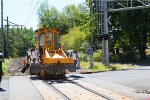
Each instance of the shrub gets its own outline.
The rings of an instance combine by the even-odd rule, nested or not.
[[[129,62],[137,60],[136,53],[137,52],[133,52],[129,51],[127,52],[117,54],[119,55],[115,54],[112,54],[110,57],[110,61],[113,62]]]
[[[88,55],[87,58],[86,60],[86,54],[85,54],[82,52],[80,52],[80,60],[83,61],[87,61],[88,59]]]
[[[102,50],[96,50],[98,51],[94,52],[93,57],[93,61],[97,62],[101,62],[102,60]]]
[[[83,43],[86,39],[86,34],[80,30],[80,27],[73,27],[73,28],[69,30],[68,34],[63,35],[62,38],[62,44],[65,48],[66,49],[78,50],[82,51],[84,49],[82,45],[83,45]]]

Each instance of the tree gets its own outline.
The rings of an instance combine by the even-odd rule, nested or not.
[[[140,56],[140,59],[145,59],[146,57],[145,49],[146,49],[147,38],[149,33],[149,27],[150,21],[149,23],[150,16],[149,11],[150,13],[150,9],[140,9],[142,10],[138,10],[128,11],[120,12],[112,14],[112,25],[119,31],[114,31],[113,33],[114,37],[113,42],[111,42],[113,46],[111,48],[117,44],[120,44],[117,46],[123,48],[124,53],[129,52],[127,51],[136,52],[137,49]],[[132,53],[134,54],[130,57],[133,57],[135,53]]]
[[[123,20],[127,20],[123,22],[125,23],[122,23],[122,28],[123,30],[129,38],[130,45],[131,44],[133,44],[138,50],[140,55],[140,59],[144,59],[146,58],[146,54],[145,52],[147,40],[149,26],[150,22],[149,23],[150,15],[149,16],[150,9],[141,9],[143,10],[138,10],[127,12],[126,11],[126,16],[124,16]]]
[[[86,34],[84,32],[80,31],[80,27],[73,27],[73,28],[69,30],[68,34],[63,35],[62,38],[63,39],[62,44],[66,49],[69,49],[83,51],[84,50],[84,46],[83,45],[85,44],[83,44],[86,40]]]
[[[4,38],[5,42],[5,49],[4,47],[5,54],[6,54],[8,55],[4,57],[17,57],[26,55],[27,50],[30,48],[34,47],[34,45],[32,44],[34,40],[33,34],[34,35],[33,29],[19,28],[14,28],[16,27],[9,28],[9,32],[7,36],[5,35],[7,34],[5,30],[5,26],[4,28],[4,30],[5,38],[4,36],[5,40]],[[0,48],[1,50],[1,45]]]

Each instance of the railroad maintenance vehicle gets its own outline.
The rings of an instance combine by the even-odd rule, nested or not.
[[[42,28],[35,31],[36,35],[35,38],[35,42],[36,48],[32,48],[27,51],[27,55],[23,62],[24,64],[24,68],[20,71],[23,73],[27,70],[31,71],[30,72],[30,75],[37,75],[40,77],[38,78],[47,79],[60,78],[64,78],[67,72],[71,72],[76,70],[74,63],[73,58],[69,57],[68,58],[66,54],[63,49],[61,45],[60,35],[59,37],[60,30],[56,28]]]

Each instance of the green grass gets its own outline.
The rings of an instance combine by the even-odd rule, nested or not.
[[[4,74],[4,75],[8,75],[8,69],[10,65],[9,62],[10,64],[10,59],[5,59],[3,63],[2,64],[2,70]]]
[[[146,55],[149,59],[150,57],[150,49],[148,49],[144,50],[146,51]]]
[[[104,66],[101,62],[94,62],[94,65],[92,69],[94,71],[104,71],[111,70],[111,67]],[[90,62],[81,61],[81,62],[80,66],[84,68],[89,69],[90,68],[89,65],[90,67]]]
[[[119,70],[132,68],[138,67],[137,66],[126,64],[111,64],[110,66],[106,66],[104,65],[100,62],[94,62],[94,67],[93,65],[92,71],[104,71],[115,70]],[[90,67],[90,62],[88,61],[89,62],[81,61],[80,66],[84,68],[89,69],[90,68],[89,65]]]
[[[103,65],[102,63],[98,62],[94,62],[93,70],[96,71],[104,71],[111,70],[111,66],[109,67]]]

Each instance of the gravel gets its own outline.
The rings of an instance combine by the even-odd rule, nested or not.
[[[11,60],[10,62],[10,66],[8,70],[9,75],[12,76],[20,76],[29,75],[29,71],[28,69],[25,73],[21,73],[21,71],[23,68],[24,67],[23,62],[24,57],[19,57],[21,58],[16,58]]]

